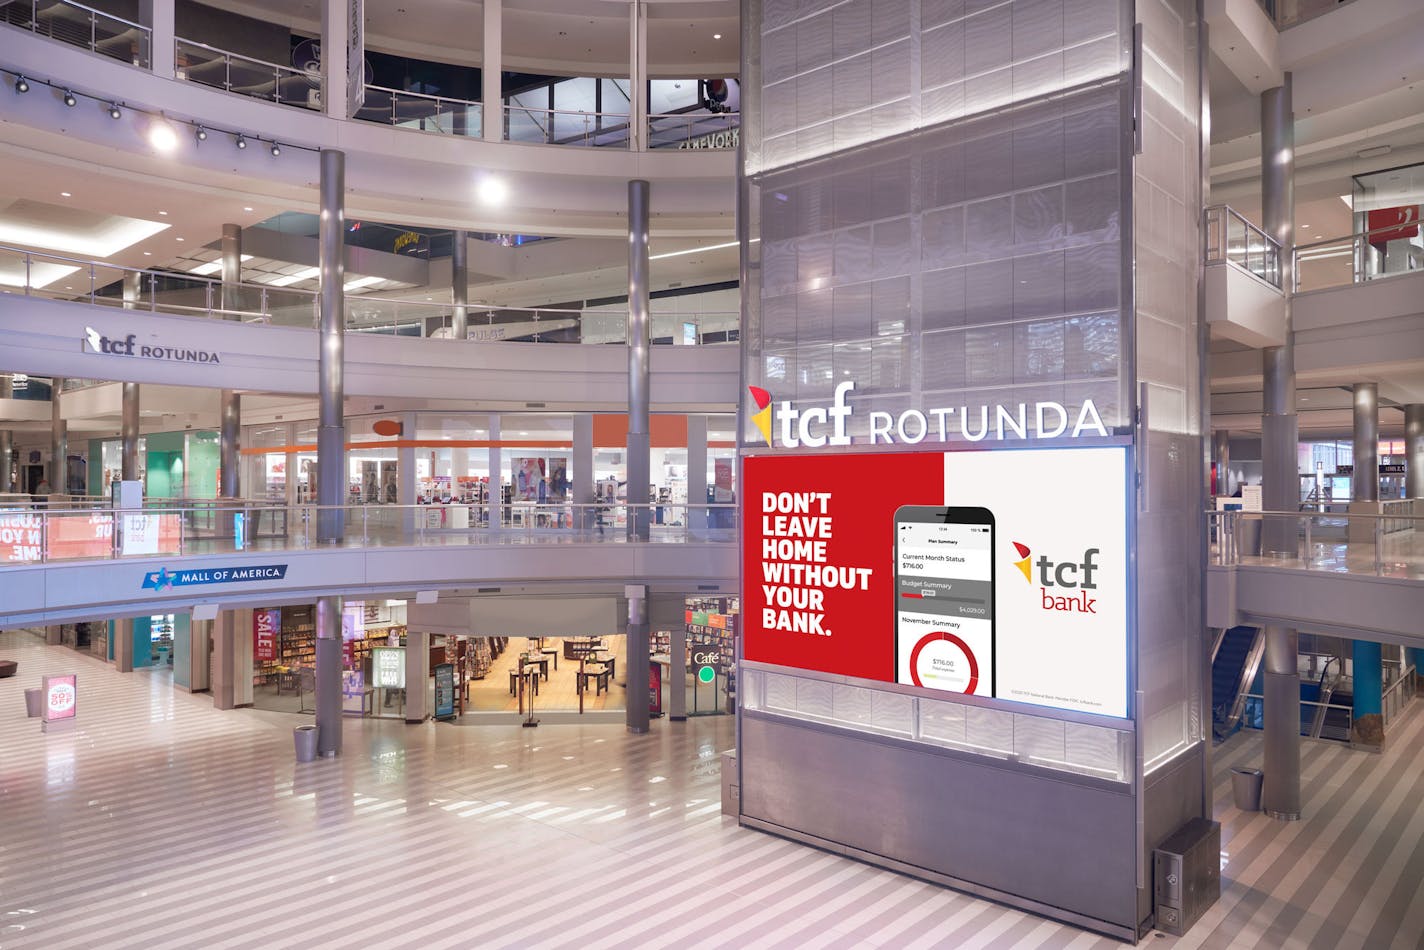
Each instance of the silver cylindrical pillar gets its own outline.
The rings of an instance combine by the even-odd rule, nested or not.
[[[1296,414],[1296,380],[1290,298],[1286,297],[1285,345],[1263,348],[1262,499],[1265,510],[1295,512],[1299,504],[1300,482],[1297,471],[1298,420]],[[1262,202],[1264,230],[1280,244],[1283,285],[1288,292],[1293,287],[1294,171],[1294,126],[1291,73],[1286,73],[1283,85],[1264,92],[1261,97],[1262,153]],[[1295,558],[1297,554],[1297,527],[1293,518],[1266,518],[1263,527],[1263,554]]]
[[[14,449],[12,431],[7,429],[0,429],[0,493],[5,493],[13,491],[14,468],[13,461]],[[0,377],[0,382],[8,383],[8,378]]]
[[[455,339],[464,340],[468,335],[468,234],[462,230],[456,230],[453,235],[453,240],[451,264],[452,268],[452,334]]]
[[[224,498],[240,498],[240,394],[230,390],[220,390],[220,496]]]
[[[649,493],[651,471],[650,460],[650,276],[649,249],[650,186],[647,180],[632,180],[628,186],[629,261],[628,266],[628,393],[629,419],[627,441],[627,471],[628,537],[632,540],[647,540],[650,532]]]
[[[337,150],[322,150],[320,158],[319,278],[320,284],[318,475],[318,541],[332,543],[341,541],[344,536],[343,505],[345,501],[344,390],[344,153]]]
[[[650,641],[647,605],[647,587],[629,586],[624,590],[628,597],[628,611],[626,653],[626,724],[628,732],[643,733],[649,732],[650,714]]]
[[[1353,388],[1353,451],[1352,502],[1377,502],[1379,498],[1379,459],[1378,455],[1379,423],[1378,383],[1356,383]]]
[[[49,472],[49,482],[52,492],[58,494],[67,494],[66,474],[67,470],[67,425],[62,416],[61,403],[61,393],[64,383],[64,378],[55,376],[51,380],[52,435],[51,456],[51,464]]]
[[[1406,497],[1413,499],[1424,498],[1424,402],[1404,405],[1405,424]]]
[[[224,319],[237,320],[241,318],[242,303],[240,286],[241,278],[242,228],[235,224],[223,224],[222,229],[221,249],[222,305]]]
[[[1272,817],[1285,820],[1298,820],[1301,816],[1300,771],[1300,684],[1298,670],[1298,637],[1296,629],[1267,625],[1264,629],[1265,640],[1264,705],[1264,783],[1262,801],[1263,810]]]
[[[317,751],[320,756],[334,756],[342,751],[342,674],[343,652],[342,627],[342,598],[335,596],[318,598],[316,605],[315,699],[318,734]]]
[[[121,480],[132,481],[139,479],[138,450],[140,434],[140,394],[139,383],[125,382],[122,386],[122,412],[120,458]]]
[[[142,294],[142,271],[126,271],[123,278],[122,291],[122,308],[126,310],[138,309]]]
[[[1231,495],[1229,471],[1230,467],[1230,435],[1228,430],[1214,430],[1212,434],[1212,460],[1216,475],[1216,494],[1221,495]]]

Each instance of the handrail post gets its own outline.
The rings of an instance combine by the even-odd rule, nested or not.
[[[1383,573],[1382,542],[1382,533],[1381,528],[1383,519],[1379,515],[1372,518],[1374,526],[1374,553],[1375,567],[1374,574],[1379,575]]]
[[[1313,515],[1307,513],[1305,516],[1305,536],[1304,565],[1307,569],[1311,566],[1312,558],[1312,533]]]
[[[231,57],[228,53],[224,52],[223,57],[225,67],[224,90],[231,92]]]

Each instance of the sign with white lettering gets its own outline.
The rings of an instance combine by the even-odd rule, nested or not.
[[[140,588],[158,591],[173,587],[268,580],[280,580],[284,578],[287,568],[286,564],[242,566],[170,570],[165,567],[145,574]]]
[[[139,342],[136,334],[129,334],[122,339],[106,337],[91,327],[85,326],[82,346],[85,352],[103,355],[145,358],[165,361],[216,364],[222,362],[217,352],[199,349],[181,348]]]

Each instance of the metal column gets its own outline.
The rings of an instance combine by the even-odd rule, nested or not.
[[[504,103],[502,85],[502,0],[483,0],[483,44],[481,68],[482,82],[482,138],[487,141],[502,141],[504,137]]]
[[[334,756],[342,751],[342,676],[343,654],[342,625],[342,598],[338,596],[319,597],[316,604],[315,681],[316,704],[315,723],[318,729],[317,751],[320,756]]]
[[[1378,384],[1374,383],[1356,383],[1353,388],[1353,447],[1352,502],[1376,503],[1379,499],[1379,462],[1378,457],[1379,423]]]
[[[456,230],[453,235],[453,245],[451,261],[452,271],[452,294],[453,304],[451,328],[454,339],[465,340],[468,336],[468,234],[462,230]]]
[[[704,415],[688,415],[687,420],[688,463],[687,468],[687,491],[688,509],[683,522],[691,528],[708,528],[711,524],[710,511],[704,507],[709,502],[707,476],[708,446],[708,417]]]
[[[650,184],[645,180],[632,180],[628,186],[629,261],[628,266],[628,411],[626,500],[628,505],[627,535],[630,540],[648,540],[650,528],[649,496],[650,474],[650,303],[649,222]]]
[[[1264,778],[1262,808],[1271,817],[1284,820],[1298,820],[1301,816],[1300,771],[1300,683],[1298,669],[1298,632],[1290,627],[1265,626],[1264,707]]]
[[[1412,499],[1424,499],[1424,402],[1404,405],[1405,423],[1406,497]],[[1416,514],[1424,513],[1416,510]]]
[[[138,452],[140,433],[140,393],[139,384],[128,382],[122,384],[122,413],[120,454],[121,480],[132,481],[139,479]]]
[[[52,377],[51,382],[52,438],[49,480],[51,491],[57,494],[68,494],[66,481],[68,448],[67,443],[67,424],[62,417],[61,404],[61,393],[64,383],[64,377]]]
[[[11,492],[14,475],[13,455],[14,449],[12,432],[8,429],[0,429],[0,493]],[[0,400],[10,399],[12,395],[12,378],[10,374],[0,373]]]
[[[1261,97],[1263,222],[1266,233],[1280,244],[1283,287],[1287,288],[1285,344],[1263,349],[1262,489],[1263,507],[1269,511],[1296,511],[1299,504],[1299,479],[1297,471],[1298,420],[1296,414],[1296,384],[1294,360],[1294,342],[1289,291],[1293,287],[1294,169],[1294,124],[1290,73],[1286,73],[1283,85],[1266,91]],[[1297,556],[1297,531],[1294,519],[1268,518],[1263,526],[1262,554],[1292,557]]]
[[[647,587],[632,585],[625,587],[628,605],[626,653],[626,727],[629,732],[640,734],[649,732],[650,714],[650,641],[648,616]]]
[[[143,271],[126,271],[123,276],[122,293],[122,308],[126,310],[137,310],[142,296],[142,283]]]
[[[591,531],[596,523],[596,516],[593,510],[596,488],[593,440],[593,416],[588,413],[576,413],[572,421],[572,501],[575,506],[577,526],[581,532]]]
[[[647,27],[647,9],[644,0],[633,0],[629,3],[630,17],[630,35],[629,39],[630,71],[628,116],[629,126],[629,150],[636,151],[647,148],[648,110]]]
[[[337,150],[321,150],[320,159],[319,275],[320,285],[318,475],[318,542],[339,543],[344,537],[343,505],[345,501],[344,388],[344,153]]]
[[[1227,496],[1231,495],[1230,480],[1230,435],[1228,430],[1213,430],[1212,435],[1212,460],[1216,476],[1216,495]]]

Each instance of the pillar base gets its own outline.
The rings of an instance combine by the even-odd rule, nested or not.
[[[1273,819],[1283,821],[1299,821],[1302,817],[1300,813],[1279,812],[1271,810],[1264,810],[1264,814]]]
[[[631,734],[648,734],[650,731],[650,727],[646,726],[638,726],[628,725],[626,728],[627,732]]]

